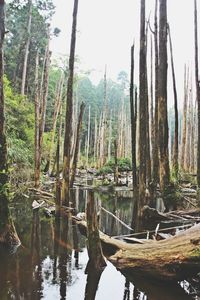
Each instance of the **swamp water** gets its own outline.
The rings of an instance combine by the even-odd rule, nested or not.
[[[86,285],[89,290],[98,284],[95,281],[95,276],[89,276],[84,273],[88,260],[87,250],[85,244],[85,237],[80,234],[78,228],[64,217],[58,219],[46,217],[41,209],[36,211],[32,211],[31,204],[31,199],[23,198],[18,198],[12,209],[12,214],[16,229],[22,244],[15,254],[10,254],[5,249],[1,249],[0,254],[0,300],[15,299],[17,300],[42,299],[52,300],[57,299],[80,300],[84,299],[89,300],[93,298],[85,298]],[[103,272],[99,281],[95,299],[98,300],[106,300],[110,299],[121,300],[171,300],[200,299],[197,294],[197,287],[193,288],[186,280],[178,284],[161,284],[144,280],[129,282],[111,263],[107,262],[107,266]],[[96,194],[97,203],[113,213],[127,224],[131,223],[133,207],[131,199],[131,193],[127,191],[121,191],[115,194]],[[110,235],[114,235],[129,234],[128,230],[112,217],[105,212],[101,210],[100,224],[101,230]],[[87,190],[75,189],[72,201],[74,201],[77,211],[84,211],[87,197]],[[87,276],[91,279],[87,281]]]

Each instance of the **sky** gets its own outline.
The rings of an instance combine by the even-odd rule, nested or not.
[[[129,74],[130,70],[130,48],[134,40],[136,47],[135,60],[139,62],[139,37],[140,23],[139,19],[140,13],[140,0],[79,0],[76,53],[80,60],[82,70],[92,70],[91,78],[95,84],[103,77],[105,66],[107,64],[107,72],[109,77],[116,80],[118,74],[122,69]],[[174,57],[178,88],[181,92],[181,98],[183,98],[182,92],[184,63],[186,63],[193,67],[194,55],[193,24],[193,0],[168,0],[168,20],[170,25],[173,44]],[[54,57],[63,54],[69,54],[73,5],[73,0],[53,0],[56,7],[56,12],[53,18],[52,26],[60,28],[61,32],[59,37],[55,38],[51,41],[51,47]],[[146,0],[146,17],[150,15],[151,25],[153,28],[154,6],[155,0]],[[138,66],[137,64],[135,73],[136,83],[138,80]],[[171,87],[170,79],[169,75],[169,86]]]

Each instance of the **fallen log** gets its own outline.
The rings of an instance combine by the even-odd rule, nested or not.
[[[200,270],[200,224],[193,226],[189,229],[177,234],[177,235],[161,241],[152,241],[151,243],[139,244],[128,244],[124,242],[108,236],[101,232],[100,231],[100,236],[103,252],[107,259],[113,263],[117,269],[124,273],[128,272],[135,277],[141,276],[144,277],[159,280],[178,280],[185,279],[189,276],[195,276]],[[79,226],[83,228],[86,227],[86,222],[82,221],[78,221]]]

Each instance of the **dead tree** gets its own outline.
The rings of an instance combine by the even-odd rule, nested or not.
[[[70,187],[73,187],[77,165],[78,159],[79,146],[80,140],[80,136],[81,132],[82,124],[83,115],[85,107],[85,105],[82,101],[80,108],[80,112],[77,127],[76,141],[75,146],[75,150],[73,159],[72,168],[72,172],[70,182]]]
[[[24,95],[25,93],[26,78],[27,70],[27,66],[29,50],[31,39],[31,32],[32,14],[32,0],[29,0],[28,3],[29,11],[28,16],[27,31],[26,29],[27,38],[25,46],[24,60],[23,64],[22,77],[21,90],[21,94]]]
[[[158,113],[159,135],[159,142],[160,164],[160,187],[162,191],[169,185],[170,177],[169,163],[168,146],[168,130],[167,107],[167,50],[167,0],[160,0],[159,15],[159,59],[158,82]]]
[[[42,98],[40,100],[39,98],[39,94],[38,73],[38,58],[36,58],[35,84],[35,187],[39,187],[40,181],[40,171],[41,163],[42,151],[43,137],[45,125],[46,113],[46,109],[48,93],[49,72],[50,60],[49,41],[48,39],[48,44],[46,48],[45,63],[44,71],[43,88]]]
[[[139,110],[139,129],[140,127],[139,134],[139,161],[140,165],[139,170],[139,197],[140,207],[142,208],[145,203],[144,204],[145,197],[146,175],[146,136],[147,138],[146,129],[146,98],[147,100],[146,93],[146,50],[145,43],[146,45],[145,28],[145,0],[141,0],[141,9],[140,14],[141,12],[140,21],[140,48],[139,71],[139,84],[140,92],[139,101],[140,105]]]
[[[159,56],[158,51],[158,22],[157,18],[158,8],[158,0],[155,0],[155,6],[154,25],[154,37],[155,57],[155,105],[154,124],[154,140],[153,159],[153,179],[155,183],[158,183],[159,181],[159,140],[158,121],[158,65],[159,61],[158,56]]]
[[[88,251],[89,261],[86,268],[86,274],[90,268],[91,267],[96,271],[103,271],[106,265],[102,252],[101,244],[99,235],[98,224],[96,206],[94,198],[94,192],[90,191],[88,192],[87,207],[86,213],[87,219],[87,229],[88,247]]]
[[[75,49],[76,43],[76,30],[77,20],[78,4],[78,0],[74,0],[73,17],[72,27],[71,42],[70,52],[69,63],[69,75],[67,83],[67,97],[66,110],[65,123],[64,146],[63,171],[62,194],[62,202],[68,205],[69,201],[69,197],[70,177],[70,159],[71,145],[72,129],[72,125],[73,103],[73,92],[74,70]]]
[[[179,164],[178,163],[178,155],[179,151],[178,144],[179,146],[178,137],[178,128],[179,124],[178,115],[178,102],[177,95],[176,82],[175,73],[173,56],[172,41],[171,37],[170,28],[168,24],[169,41],[170,45],[171,61],[172,77],[173,83],[174,101],[175,122],[175,127],[174,140],[173,159],[173,167],[176,180],[178,179]]]
[[[4,244],[8,246],[13,248],[19,246],[20,242],[10,215],[8,203],[9,200],[8,195],[9,192],[8,187],[8,176],[7,155],[7,145],[5,131],[5,126],[4,103],[4,89],[3,78],[4,74],[3,59],[3,45],[5,33],[5,15],[4,10],[5,2],[4,0],[0,0],[0,244]]]
[[[198,57],[199,53],[198,52],[198,33],[197,14],[197,2],[198,1],[194,0],[194,27],[195,45],[195,76],[196,88],[197,106],[198,124],[198,128],[197,155],[197,183],[199,189],[200,187],[200,89],[199,70],[199,64]],[[198,197],[199,198],[200,200],[200,197]]]
[[[134,44],[131,48],[131,67],[130,86],[130,103],[131,121],[131,135],[132,161],[132,173],[133,187],[134,189],[137,185],[136,165],[136,116],[134,103]],[[135,99],[136,102],[138,100],[136,99]]]
[[[187,111],[188,93],[188,79],[186,66],[185,65],[184,78],[184,98],[183,115],[182,135],[181,148],[181,159],[180,161],[181,165],[181,169],[184,170],[185,152],[186,139],[187,121]]]

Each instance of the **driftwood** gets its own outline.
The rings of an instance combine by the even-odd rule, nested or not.
[[[195,276],[200,270],[200,223],[174,236],[164,240],[141,244],[128,244],[124,242],[108,236],[100,232],[100,237],[104,254],[115,266],[118,269],[123,273],[127,273],[136,278],[143,277],[159,280],[178,280],[185,279],[189,276]],[[86,221],[78,221],[81,232],[86,229]]]
[[[100,209],[104,211],[110,215],[114,218],[125,227],[130,230],[132,231],[133,229],[121,220],[112,213],[101,206],[99,206]]]
[[[55,195],[51,193],[44,191],[43,191],[39,189],[33,188],[29,188],[28,190],[39,194],[45,196],[49,197],[50,198],[55,198]]]
[[[192,221],[193,222],[200,222],[200,211],[199,209],[184,211],[171,211],[167,213],[163,213],[159,212],[155,209],[148,206],[144,206],[143,211],[143,218],[144,216],[145,220],[164,221],[171,220],[178,221],[182,220],[184,222]]]

